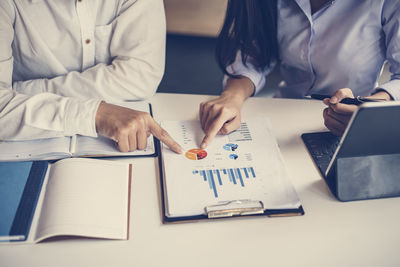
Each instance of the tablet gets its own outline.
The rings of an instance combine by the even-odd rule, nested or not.
[[[327,176],[331,170],[333,165],[337,158],[361,157],[371,155],[378,155],[395,154],[400,153],[400,101],[392,101],[388,102],[383,102],[367,103],[360,105],[356,111],[354,112],[348,125],[332,158],[324,175]]]

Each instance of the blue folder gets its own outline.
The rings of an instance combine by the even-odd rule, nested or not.
[[[6,242],[15,241],[23,241],[27,239],[35,210],[49,163],[46,161],[33,161],[28,162],[0,162],[0,241]]]

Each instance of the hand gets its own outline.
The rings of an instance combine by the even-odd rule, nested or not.
[[[102,102],[99,106],[96,115],[96,129],[99,134],[115,141],[118,145],[119,150],[122,152],[134,151],[138,149],[142,150],[146,148],[147,144],[147,139],[150,134],[152,134],[162,142],[166,144],[172,150],[177,153],[183,153],[181,146],[172,139],[169,134],[156,123],[149,113],[138,111],[123,107]]]
[[[243,104],[243,101],[231,99],[230,97],[222,96],[216,99],[206,102],[200,103],[200,109],[199,113],[201,125],[205,133],[205,136],[200,146],[202,149],[206,148],[214,137],[218,134],[227,134],[239,128],[241,123],[241,116],[240,111]]]
[[[200,104],[199,114],[201,125],[205,133],[205,136],[200,146],[203,149],[207,147],[216,134],[227,134],[239,128],[241,123],[241,118],[240,111],[245,100],[254,93],[255,87],[252,81],[248,78],[243,76],[238,78],[229,78],[227,81],[226,88],[220,97],[214,100],[204,102]]]
[[[341,103],[339,102],[345,98],[355,98],[350,88],[344,88],[336,91],[334,95],[330,98],[323,99],[323,103],[328,106],[323,112],[324,123],[327,128],[334,134],[339,136],[343,135],[344,132],[350,120],[353,113],[358,107],[355,105],[350,105]]]

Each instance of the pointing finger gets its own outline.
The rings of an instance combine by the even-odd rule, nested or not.
[[[200,148],[204,149],[205,148],[208,146],[211,141],[215,136],[221,129],[225,122],[225,119],[217,118],[219,119],[217,119],[211,123],[210,127],[207,129],[206,134],[200,146]]]
[[[170,149],[179,154],[183,153],[183,150],[181,146],[170,136],[166,130],[165,130],[159,125],[154,121],[153,121],[150,126],[150,132],[157,138],[162,142],[167,145]]]

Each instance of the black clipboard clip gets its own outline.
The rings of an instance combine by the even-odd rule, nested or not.
[[[238,216],[249,215],[260,214],[264,214],[264,206],[262,201],[258,201],[245,199],[243,200],[235,200],[223,202],[219,203],[219,204],[207,206],[205,209],[206,215],[207,213],[208,218],[218,218]]]

